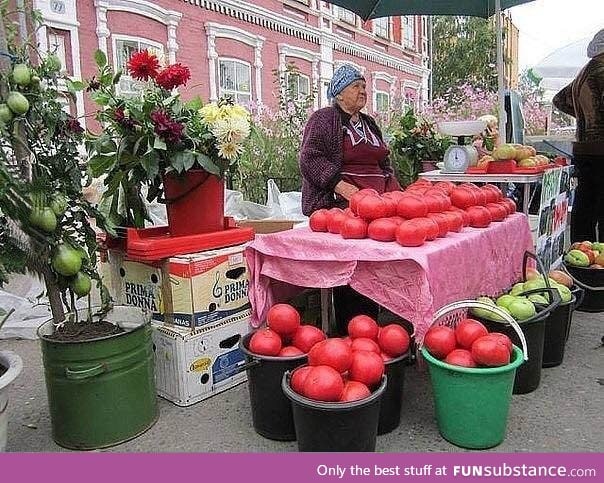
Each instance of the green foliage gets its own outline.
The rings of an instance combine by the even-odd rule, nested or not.
[[[390,139],[389,145],[391,152],[391,159],[400,182],[402,186],[407,186],[417,179],[422,161],[440,161],[451,142],[448,138],[441,135],[437,132],[435,124],[418,115],[412,109],[408,109],[401,114],[393,115],[390,120],[390,124],[385,127],[386,136]]]
[[[469,83],[479,88],[492,91],[497,91],[496,50],[496,35],[493,21],[480,18],[452,16],[436,16],[433,23],[433,97],[443,96],[451,88],[458,85]]]

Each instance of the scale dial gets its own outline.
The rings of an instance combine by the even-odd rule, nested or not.
[[[470,166],[471,160],[470,154],[466,148],[468,146],[452,146],[447,149],[444,158],[444,163],[445,171],[450,172],[456,172],[463,173]]]

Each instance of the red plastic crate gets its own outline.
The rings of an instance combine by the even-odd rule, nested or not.
[[[516,166],[516,160],[502,160],[500,161],[489,161],[487,168],[487,174],[510,174],[515,172]]]

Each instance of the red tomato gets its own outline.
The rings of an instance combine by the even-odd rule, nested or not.
[[[514,214],[517,210],[517,208],[516,203],[512,200],[508,198],[506,198],[502,201],[507,205],[508,209],[508,214]]]
[[[437,222],[430,218],[427,217],[423,218],[416,218],[409,221],[423,227],[426,231],[426,240],[433,240],[437,238],[439,233],[439,226]]]
[[[410,196],[406,196],[400,200],[397,206],[397,212],[398,216],[409,219],[421,217],[425,217],[428,212],[428,207],[425,202],[420,199]]]
[[[479,188],[473,192],[476,198],[476,204],[479,206],[485,206],[487,203],[487,196],[485,192]]]
[[[364,384],[360,382],[356,381],[345,381],[344,387],[342,395],[340,399],[341,402],[350,402],[360,400],[370,396],[371,392],[368,387]]]
[[[280,357],[290,357],[299,356],[304,354],[301,350],[294,346],[284,346],[280,351],[278,355]]]
[[[423,341],[424,345],[431,355],[439,359],[444,359],[450,352],[456,348],[456,341],[455,332],[452,328],[445,326],[435,326],[430,328],[426,334]]]
[[[269,356],[277,356],[281,350],[282,344],[281,337],[274,331],[269,328],[265,329],[260,329],[253,334],[250,340],[249,349],[252,353]]]
[[[303,395],[308,398],[319,401],[330,402],[335,402],[340,400],[344,387],[344,383],[340,373],[331,367],[324,365],[319,365],[311,368],[304,382],[303,389]]]
[[[293,390],[297,393],[303,395],[303,391],[304,383],[308,374],[308,372],[312,369],[311,366],[304,366],[296,369],[293,372],[290,379],[290,384]]]
[[[476,204],[476,199],[473,193],[468,189],[457,187],[451,191],[450,197],[452,205],[463,209],[467,208]]]
[[[391,220],[396,224],[396,226],[400,225],[401,223],[405,221],[406,220],[402,217],[398,216],[394,216],[389,218]]]
[[[349,206],[353,212],[353,213],[358,214],[358,202],[364,197],[368,195],[378,195],[378,192],[376,190],[367,188],[369,189],[363,189],[356,192],[352,195],[349,202]]]
[[[507,217],[507,209],[497,203],[489,203],[485,206],[489,211],[491,215],[492,220],[497,222],[502,221]]]
[[[423,199],[426,204],[428,208],[428,213],[439,213],[443,210],[443,205],[441,197],[433,194],[426,194]]]
[[[464,319],[459,322],[455,329],[455,334],[458,345],[462,348],[470,350],[474,341],[479,338],[488,334],[488,331],[484,325],[478,321],[473,319]]]
[[[491,216],[489,211],[486,207],[480,206],[474,206],[467,209],[466,211],[470,218],[471,222],[471,226],[475,228],[483,228],[488,227],[491,221]]]
[[[450,231],[449,220],[448,216],[447,216],[442,213],[428,213],[428,218],[432,219],[438,224],[439,230],[438,237],[445,237],[448,231]]]
[[[450,211],[453,211],[460,214],[462,216],[463,222],[463,226],[465,227],[470,226],[471,222],[471,218],[470,217],[465,210],[456,207],[452,207]]]
[[[385,205],[385,214],[384,218],[389,218],[387,217],[395,216],[397,211],[398,200],[397,200],[390,198],[383,197],[382,199]]]
[[[469,350],[463,349],[455,349],[448,354],[444,360],[447,363],[453,365],[472,368],[477,366],[476,361],[472,358],[472,354]]]
[[[513,344],[510,338],[506,335],[502,333],[496,332],[492,332],[488,334],[488,336],[492,337],[502,342],[508,349],[511,355],[513,352]]]
[[[504,342],[496,338],[486,335],[475,340],[471,348],[472,357],[477,363],[489,367],[497,367],[509,364],[510,360],[510,351]]]
[[[421,246],[425,241],[428,233],[424,227],[414,223],[411,221],[405,221],[398,226],[396,232],[396,240],[401,246],[408,247],[414,247]]]
[[[386,354],[383,352],[381,352],[380,355],[381,356],[383,361],[386,363],[394,358],[392,358],[392,357],[387,354]]]
[[[292,344],[304,353],[308,353],[314,345],[326,339],[326,335],[319,328],[309,325],[301,325],[293,336]]]
[[[379,196],[368,195],[359,200],[357,207],[358,215],[364,219],[371,220],[384,217],[388,215],[389,204]]]
[[[366,315],[357,315],[350,320],[347,327],[348,333],[351,339],[360,338],[368,338],[373,340],[377,340],[379,329],[379,327],[374,319]]]
[[[450,194],[455,187],[455,184],[449,181],[440,181],[442,182],[437,182],[433,187],[441,190],[447,194]]]
[[[374,352],[378,354],[380,353],[380,346],[373,340],[369,338],[359,337],[361,338],[356,338],[352,340],[351,348],[353,352],[356,351],[367,351]]]
[[[300,315],[295,308],[288,304],[276,304],[270,308],[267,314],[267,325],[282,337],[287,338],[293,336],[299,327],[300,325]]]
[[[330,217],[329,211],[325,209],[319,209],[311,214],[309,221],[309,225],[312,231],[319,232],[327,232],[329,228],[327,228]]]
[[[329,232],[335,234],[339,234],[341,229],[342,224],[349,218],[346,215],[343,211],[333,207],[330,211],[330,216],[327,227]],[[332,211],[337,209],[339,211]]]
[[[367,229],[367,233],[370,238],[377,241],[390,242],[395,240],[395,232],[398,225],[392,219],[388,218],[382,218],[371,221]]]
[[[378,337],[379,348],[388,355],[393,357],[397,357],[405,353],[409,349],[410,341],[409,335],[404,328],[397,324],[390,324],[381,328]]]
[[[383,198],[387,198],[393,200],[397,205],[399,200],[406,195],[401,191],[390,191],[392,192],[387,192],[383,194]]]
[[[497,201],[497,194],[489,188],[485,186],[484,186],[480,188],[481,192],[485,195],[486,199],[486,203],[493,203]]]
[[[309,365],[313,366],[326,365],[334,368],[340,373],[346,372],[350,367],[352,356],[352,350],[350,346],[340,338],[329,338],[314,345],[310,351],[308,357]]]
[[[349,218],[344,221],[340,229],[341,236],[345,239],[362,239],[366,238],[367,234],[367,225],[366,221],[361,218],[356,217],[354,218]]]
[[[491,190],[494,194],[495,199],[494,202],[501,200],[503,196],[501,190],[496,186],[491,184],[487,184],[482,188]]]
[[[352,345],[352,340],[350,336],[348,336],[340,338],[350,346]]]
[[[464,221],[463,217],[459,212],[453,211],[448,211],[443,213],[447,218],[448,224],[450,231],[455,232],[460,232],[464,225]]]
[[[349,376],[350,380],[361,382],[369,387],[373,387],[379,383],[384,373],[385,367],[384,362],[378,353],[366,351],[355,351],[352,355],[352,362],[349,371]]]

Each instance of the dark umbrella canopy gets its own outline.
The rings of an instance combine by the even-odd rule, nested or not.
[[[461,15],[488,18],[496,12],[495,0],[335,0],[331,1],[327,2],[340,6],[357,14],[365,20],[382,17],[404,15]],[[501,10],[533,1],[531,0],[501,0]]]

